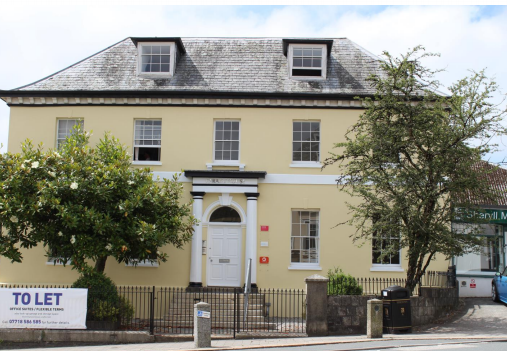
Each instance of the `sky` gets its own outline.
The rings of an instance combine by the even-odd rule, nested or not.
[[[503,93],[507,93],[507,6],[129,6],[109,5],[103,1],[100,5],[76,6],[69,2],[49,3],[18,1],[3,3],[0,13],[0,32],[2,36],[2,45],[0,49],[0,90],[12,89],[35,81],[51,74],[130,36],[213,37],[347,37],[374,54],[379,55],[384,51],[399,55],[418,45],[422,45],[430,52],[440,53],[441,57],[433,57],[424,62],[428,67],[446,70],[437,77],[446,86],[470,74],[470,70],[486,69],[486,75],[495,78]],[[9,108],[0,100],[0,144],[4,145],[0,152],[5,152],[8,138]],[[487,156],[489,161],[497,163],[507,158],[507,137],[493,139],[500,147],[500,151]],[[494,103],[501,101],[501,94],[496,94]]]

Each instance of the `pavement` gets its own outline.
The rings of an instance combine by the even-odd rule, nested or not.
[[[493,303],[490,299],[474,298],[464,299],[464,304],[458,312],[446,320],[437,321],[432,325],[417,329],[411,334],[402,334],[395,335],[385,334],[382,339],[367,339],[365,335],[292,338],[258,339],[218,339],[212,340],[212,350],[251,350],[269,348],[274,350],[280,348],[292,348],[314,350],[321,350],[323,345],[329,345],[326,350],[376,350],[402,346],[423,347],[430,344],[435,345],[444,343],[459,344],[472,344],[480,342],[494,342],[507,343],[507,306],[499,303]],[[171,342],[136,344],[121,344],[94,346],[79,345],[79,351],[123,350],[127,351],[168,350],[195,350],[193,341],[186,341],[182,342]],[[52,347],[53,345],[40,345],[36,347],[42,347],[47,351],[75,351],[76,347]],[[7,349],[11,348],[22,349],[22,344],[11,347],[7,345],[1,345],[0,349]],[[33,349],[33,345],[25,345],[29,348]]]

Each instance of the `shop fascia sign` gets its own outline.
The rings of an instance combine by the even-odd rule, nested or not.
[[[467,209],[463,208],[456,208],[456,222],[468,222],[473,219],[476,221],[483,221],[489,223],[507,224],[507,209],[502,210],[496,209],[484,209],[480,211]]]

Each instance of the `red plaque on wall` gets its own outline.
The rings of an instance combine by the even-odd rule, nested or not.
[[[259,260],[260,263],[263,264],[268,264],[269,262],[269,257],[260,257]]]
[[[266,226],[262,225],[261,227],[261,231],[269,231],[269,226]]]

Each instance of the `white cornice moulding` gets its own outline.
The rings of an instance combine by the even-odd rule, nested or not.
[[[265,179],[259,179],[257,184],[290,184],[313,185],[336,185],[340,175],[324,175],[302,174],[267,174]],[[156,179],[160,176],[160,179],[172,179],[175,173],[181,173],[178,181],[184,183],[192,183],[191,179],[186,177],[180,172],[153,172],[153,178]],[[201,186],[205,186],[205,184],[201,184]],[[237,173],[239,177],[241,174]]]
[[[134,97],[130,98],[98,97],[38,97],[21,96],[17,97],[0,97],[4,101],[11,106],[22,105],[40,106],[45,105],[106,105],[154,105],[177,106],[185,105],[202,106],[244,106],[267,107],[283,107],[328,108],[344,108],[363,109],[361,102],[350,99],[346,100],[316,100],[294,99],[289,100],[262,98],[240,99],[196,98],[191,100],[191,102],[184,98],[166,98]]]

